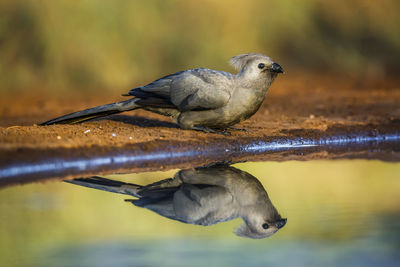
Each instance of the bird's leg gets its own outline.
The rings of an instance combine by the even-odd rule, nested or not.
[[[224,130],[218,130],[207,127],[195,126],[194,125],[191,129],[199,131],[202,131],[207,133],[211,133],[227,135],[231,135],[232,134],[228,131]]]
[[[233,161],[232,159],[224,160],[219,161],[210,163],[202,166],[196,167],[194,168],[196,169],[200,169],[216,167],[223,166],[228,166],[239,163],[244,163],[248,161],[247,157],[246,159],[238,161]]]
[[[227,129],[235,131],[240,131],[248,133],[248,130],[244,128],[239,128],[231,126],[227,128]]]
[[[229,160],[223,160],[215,162],[210,163],[202,166],[196,167],[194,168],[197,169],[205,169],[215,167],[224,166],[228,166],[234,163],[233,162],[230,158]]]

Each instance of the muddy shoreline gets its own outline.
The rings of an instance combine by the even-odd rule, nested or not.
[[[15,175],[22,179],[29,179],[58,177],[63,178],[84,175],[132,172],[188,167],[207,163],[218,160],[299,160],[346,158],[365,158],[392,161],[399,161],[400,111],[400,90],[393,81],[386,83],[368,83],[345,79],[334,79],[330,76],[319,77],[303,76],[290,77],[286,75],[276,81],[259,111],[251,118],[236,126],[242,128],[247,128],[247,132],[234,131],[228,136],[179,129],[169,118],[139,110],[116,115],[85,123],[73,125],[54,125],[42,127],[35,125],[56,116],[93,106],[121,100],[120,93],[101,92],[73,92],[63,96],[46,93],[3,94],[0,103],[0,171],[15,166],[38,166],[47,162],[59,167],[66,162],[109,158],[101,164],[97,163],[97,167],[79,166],[59,172],[45,173],[38,172],[34,175]],[[245,151],[250,146],[262,148]],[[295,147],[302,144],[314,144],[311,146]],[[125,163],[119,164],[117,158],[121,161],[125,156]],[[3,175],[3,180],[11,175]],[[165,156],[151,156],[156,154]]]

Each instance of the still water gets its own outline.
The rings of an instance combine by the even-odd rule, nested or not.
[[[0,190],[0,266],[254,266],[400,266],[400,164],[375,161],[348,160],[344,161],[274,162],[250,162],[234,164],[230,167],[221,165],[195,169],[107,176],[107,179],[77,180],[72,183],[51,181],[4,188]],[[121,181],[135,185],[126,186],[114,181]],[[120,192],[107,192],[103,189]]]

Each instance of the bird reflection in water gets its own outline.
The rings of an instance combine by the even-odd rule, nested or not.
[[[268,237],[275,233],[286,224],[287,219],[281,217],[269,198],[267,193],[258,179],[246,172],[225,164],[217,164],[213,165],[182,170],[176,173],[173,178],[166,179],[147,185],[140,185],[113,180],[100,177],[80,178],[66,181],[74,184],[111,192],[129,195],[136,198],[125,200],[137,206],[151,210],[162,216],[185,223],[206,226],[234,219],[240,217],[245,222],[237,228],[235,232],[238,236],[257,239]]]

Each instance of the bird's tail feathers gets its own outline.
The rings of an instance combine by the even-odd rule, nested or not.
[[[38,125],[44,126],[42,125],[63,124],[70,124],[77,123],[89,120],[100,117],[108,116],[109,115],[118,113],[139,108],[139,105],[136,104],[136,99],[134,98],[128,100],[104,105],[76,112],[52,119],[48,121],[44,122]]]
[[[119,181],[109,179],[97,176],[86,178],[79,178],[71,180],[65,180],[65,182],[100,190],[116,193],[129,195],[133,196],[138,197],[137,193],[142,187],[142,186],[130,183],[127,183]]]

